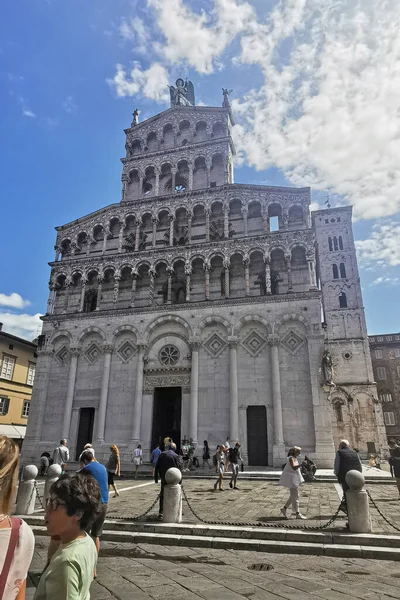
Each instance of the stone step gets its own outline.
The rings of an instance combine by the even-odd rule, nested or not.
[[[188,535],[176,533],[168,533],[137,531],[113,531],[109,529],[105,529],[102,536],[102,540],[122,543],[141,544],[152,544],[170,546],[177,546],[220,549],[228,549],[289,554],[295,554],[349,558],[359,558],[400,561],[400,547],[393,548],[391,543],[386,546],[374,546],[370,544],[372,538],[377,536],[367,536],[360,540],[355,536],[351,536],[351,543],[339,543],[309,542],[298,539],[285,540],[273,539],[255,539],[237,538],[215,535],[211,536],[205,535]],[[32,528],[35,534],[41,536],[46,535],[46,527],[33,524]],[[368,545],[360,544],[363,539]],[[286,532],[291,535],[298,532]]]

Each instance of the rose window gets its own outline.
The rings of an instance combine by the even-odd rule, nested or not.
[[[180,355],[178,348],[172,345],[165,345],[161,350],[159,354],[159,358],[161,363],[165,366],[174,366],[178,362]]]

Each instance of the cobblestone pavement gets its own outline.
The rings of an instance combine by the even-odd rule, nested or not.
[[[242,480],[238,482],[239,490],[231,490],[228,485],[228,480],[224,481],[225,492],[213,492],[213,480],[195,480],[191,479],[183,482],[189,501],[201,517],[213,520],[261,522],[284,522],[280,514],[280,509],[288,496],[286,488],[279,487],[276,482],[266,482]],[[339,504],[339,497],[334,483],[313,483],[300,486],[300,510],[309,519],[311,525],[323,524],[334,514]],[[118,484],[121,489],[135,487],[122,491],[119,498],[111,498],[108,513],[109,518],[118,516],[137,515],[143,512],[152,503],[158,492],[159,486],[149,481],[122,481]],[[396,486],[387,484],[372,484],[367,487],[380,510],[400,528],[400,503]],[[378,513],[371,505],[371,514],[374,533],[398,533]],[[183,506],[184,522],[193,523],[197,521],[184,502]],[[343,514],[335,523],[335,528],[345,528],[345,519]],[[157,505],[152,514],[157,512]]]
[[[91,595],[92,600],[108,600],[114,598],[121,600],[154,600],[169,598],[176,600],[202,599],[207,600],[265,600],[282,599],[305,600],[309,599],[344,600],[349,598],[375,600],[400,599],[400,567],[396,562],[326,557],[302,556],[253,552],[159,546],[142,544],[138,546],[104,541],[99,559],[97,580],[92,584]],[[47,539],[38,537],[27,590],[27,600],[32,600],[34,593],[34,583],[45,562]]]

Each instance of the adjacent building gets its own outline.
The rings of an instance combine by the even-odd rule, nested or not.
[[[227,437],[241,441],[245,459],[252,465],[281,465],[290,446],[298,445],[321,466],[332,466],[335,447],[343,436],[364,451],[373,446],[379,451],[386,443],[382,412],[373,375],[352,230],[351,206],[310,212],[311,189],[234,184],[234,146],[231,135],[234,119],[226,89],[221,107],[195,106],[193,84],[179,79],[171,89],[171,107],[139,124],[137,110],[131,125],[126,131],[125,156],[122,160],[122,196],[120,201],[57,228],[56,253],[51,266],[50,295],[41,338],[33,405],[24,450],[27,461],[66,437],[76,457],[87,441],[93,441],[99,459],[108,455],[110,442],[119,445],[123,460],[129,460],[136,445],[141,443],[146,453],[168,434],[179,443],[184,435],[201,444],[205,438],[213,448]]]
[[[0,433],[12,438],[21,446],[25,435],[30,408],[32,389],[34,383],[37,357],[37,347],[35,343],[2,331],[2,323],[0,326]]]
[[[378,390],[379,399],[382,405],[384,420],[388,441],[395,439],[400,439],[400,333],[394,333],[392,334],[378,335],[370,336],[369,339],[373,369]]]

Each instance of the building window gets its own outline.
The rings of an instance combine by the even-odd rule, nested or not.
[[[343,292],[342,291],[339,295],[339,307],[342,308],[347,308],[347,297],[345,293]]]
[[[394,413],[392,412],[384,412],[384,419],[385,425],[390,426],[394,426],[395,424],[395,420]]]
[[[392,341],[392,336],[387,336],[386,341],[389,341],[387,342]]]
[[[27,385],[29,385],[33,386],[34,382],[35,375],[36,365],[35,363],[29,363],[27,381]]]
[[[382,351],[377,349],[375,351],[375,358],[380,359],[382,359],[383,355]]]
[[[24,400],[23,404],[22,417],[27,418],[29,415],[30,401],[28,400]]]
[[[335,405],[335,409],[337,421],[339,422],[343,422],[343,413],[342,406],[340,402],[337,402]]]
[[[337,279],[339,278],[338,269],[337,265],[335,264],[332,265],[333,279]]]
[[[343,250],[343,243],[342,236],[339,236],[339,249],[342,250]]]
[[[336,235],[333,239],[333,244],[335,252],[337,249],[338,251],[339,246],[338,248],[338,241]]]
[[[328,243],[329,251],[333,251],[333,248],[332,239],[330,236],[328,239]]]
[[[340,268],[339,266],[340,272],[340,277],[342,278],[346,278],[346,272],[345,265],[344,263],[340,263]]]
[[[0,415],[5,415],[8,413],[9,405],[9,398],[7,397],[0,397]]]
[[[383,403],[388,403],[392,402],[392,396],[390,392],[388,392],[380,394],[380,401]]]
[[[378,342],[382,342],[383,341],[383,337],[379,337],[377,338]]]
[[[400,348],[396,348],[395,351],[395,356],[396,358],[400,358]]]
[[[378,380],[386,380],[386,368],[384,367],[378,367],[377,370],[377,376]]]
[[[15,363],[15,358],[10,356],[4,355],[3,354],[3,358],[1,372],[1,377],[8,380],[12,380]]]

